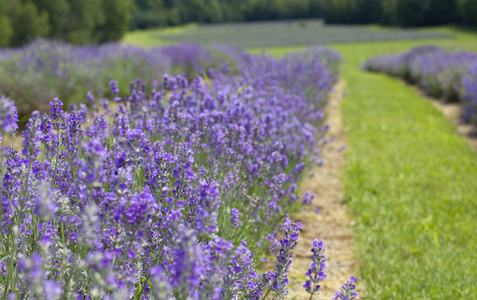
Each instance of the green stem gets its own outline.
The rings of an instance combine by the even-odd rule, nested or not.
[[[43,165],[45,157],[46,151],[46,144],[43,144],[43,148],[42,159],[41,161],[42,165]]]
[[[4,288],[4,292],[2,298],[4,300],[6,300],[9,293],[8,294],[11,279],[14,275],[16,268],[16,266],[14,266],[14,262],[17,250],[16,243],[16,241],[18,237],[18,228],[14,228],[17,226],[13,225],[11,229],[13,232],[11,241],[12,245],[11,244],[12,251],[7,272],[7,279]]]
[[[316,283],[313,284],[313,289],[311,290],[312,292],[310,296],[309,300],[312,300],[314,294],[314,290],[316,285]]]
[[[58,143],[57,151],[55,159],[55,170],[53,176],[53,177],[56,176],[56,172],[58,163],[58,159],[60,148],[60,130],[58,127],[57,132],[58,139],[57,143]]]
[[[268,290],[267,292],[262,299],[263,300],[265,300],[272,289],[272,287],[275,282],[275,279],[272,283],[272,284]]]
[[[145,283],[141,284],[141,289],[139,291],[139,295],[138,293],[139,298],[137,299],[141,299],[141,296],[147,283],[149,279],[149,273],[147,277],[146,276],[144,282]]]

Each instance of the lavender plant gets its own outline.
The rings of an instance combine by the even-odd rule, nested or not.
[[[350,277],[349,281],[342,285],[339,290],[336,291],[335,296],[332,300],[348,300],[357,299],[358,297],[358,292],[357,294],[355,283],[357,279],[353,276],[351,277]]]
[[[312,244],[312,251],[313,255],[311,256],[312,262],[308,271],[306,274],[309,278],[306,282],[304,286],[303,286],[310,295],[310,300],[311,300],[314,295],[318,295],[318,292],[321,286],[318,284],[322,281],[325,280],[327,276],[323,271],[327,269],[325,264],[326,258],[324,255],[325,250],[323,240],[319,241],[315,239]]]
[[[118,82],[120,90],[124,92],[120,95],[125,97],[129,82],[138,78],[146,78],[150,80],[156,80],[166,73],[172,71],[194,77],[208,67],[215,67],[223,64],[224,60],[213,56],[202,46],[195,44],[184,44],[148,49],[116,44],[107,44],[99,46],[76,46],[53,40],[37,40],[23,47],[14,49],[0,49],[0,70],[5,75],[0,82],[0,93],[16,100],[20,115],[30,114],[34,110],[46,110],[50,100],[55,97],[61,97],[67,104],[83,102],[84,95],[89,92],[100,97],[108,96],[107,84],[114,79]]]
[[[164,75],[162,84],[155,83],[150,90],[141,79],[130,83],[129,94],[123,96],[120,82],[109,81],[110,97],[97,99],[91,93],[87,95],[88,105],[82,104],[68,112],[58,97],[51,101],[49,114],[34,111],[22,135],[23,147],[20,153],[9,147],[2,149],[0,204],[0,298],[5,299],[229,299],[233,298],[258,299],[273,293],[275,299],[283,299],[287,293],[287,274],[301,225],[286,218],[280,231],[280,219],[301,201],[296,195],[296,186],[308,160],[317,154],[325,129],[316,129],[323,117],[322,106],[336,78],[337,55],[328,49],[288,56],[281,61],[266,57],[247,57],[252,62],[238,67],[236,75],[230,75],[228,68],[213,70],[214,77],[197,77],[189,84],[187,77]],[[17,127],[17,114],[13,103],[8,97],[0,97],[0,113],[3,129],[13,137]],[[271,241],[278,251],[274,272],[259,273],[258,265]],[[282,230],[286,236],[279,240]]]
[[[404,79],[411,83],[416,84],[432,97],[441,98],[449,102],[461,101],[466,103],[463,111],[462,118],[463,122],[470,122],[476,110],[473,103],[473,88],[471,82],[474,75],[472,66],[477,63],[477,53],[461,52],[455,53],[446,51],[440,48],[431,45],[417,47],[405,53],[381,56],[368,60],[363,64],[363,68],[370,71],[387,73],[389,75],[399,77]]]
[[[477,61],[475,64],[469,67],[468,72],[464,77],[462,83],[465,90],[463,98],[464,103],[464,107],[462,116],[464,122],[469,123],[473,123],[471,124],[477,125]]]

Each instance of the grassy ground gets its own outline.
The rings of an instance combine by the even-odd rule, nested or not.
[[[399,81],[385,76],[363,72],[357,68],[363,61],[374,55],[406,50],[419,43],[414,42],[364,43],[349,45],[335,45],[335,49],[341,52],[345,59],[343,75],[347,82],[348,95],[344,101],[342,110],[348,138],[348,165],[345,176],[345,200],[355,221],[355,231],[358,242],[357,255],[361,262],[360,277],[364,282],[368,299],[471,299],[477,296],[477,221],[477,156],[463,139],[457,135],[454,127],[431,103],[419,96],[415,90]],[[455,31],[457,39],[444,41],[425,41],[451,48],[477,50],[477,35]]]
[[[179,34],[190,29],[197,27],[197,24],[191,24],[178,27],[164,28],[159,29],[141,30],[132,31],[127,33],[123,39],[123,43],[135,46],[146,47],[152,47],[170,44],[174,41],[168,41],[161,38],[160,36],[165,36]]]

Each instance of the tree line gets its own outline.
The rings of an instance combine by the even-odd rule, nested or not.
[[[143,28],[176,25],[194,22],[204,23],[250,21],[310,18],[323,18],[328,23],[355,24],[378,24],[408,27],[427,26],[453,23],[461,25],[477,25],[477,0],[472,0],[135,0],[135,9],[132,13],[131,28]]]
[[[453,23],[451,24],[477,26],[477,0],[471,0],[0,0],[0,46],[15,46],[20,45],[35,37],[45,37],[61,39],[77,44],[99,43],[119,40],[128,29],[139,29],[187,24],[193,22],[208,23],[273,20],[285,19],[322,18],[328,23],[353,24],[377,24],[409,27],[428,26]]]
[[[131,11],[134,4],[132,0],[0,0],[0,47],[21,45],[37,37],[44,37],[64,40],[77,44],[93,44],[119,40],[128,29],[131,19]]]

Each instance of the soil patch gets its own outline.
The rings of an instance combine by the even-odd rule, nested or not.
[[[340,108],[345,89],[345,82],[341,80],[335,86],[325,110],[327,121],[330,125],[328,137],[335,140],[326,146],[322,154],[324,162],[322,167],[314,166],[309,171],[310,176],[303,180],[300,187],[302,192],[309,190],[317,194],[310,207],[304,207],[293,219],[302,223],[303,227],[298,244],[293,252],[294,256],[289,275],[291,284],[288,299],[308,299],[310,295],[302,287],[306,280],[305,274],[311,262],[311,245],[314,238],[323,239],[325,246],[325,255],[328,259],[326,272],[329,277],[321,284],[320,294],[313,299],[329,299],[333,297],[336,290],[353,275],[357,276],[357,260],[353,254],[355,241],[349,225],[350,221],[343,200],[343,193],[341,181],[341,176],[345,166],[346,154],[344,147],[346,143]],[[319,214],[314,210],[320,208]],[[358,285],[359,293],[362,289]]]
[[[436,107],[442,112],[444,116],[451,120],[451,121],[456,127],[456,129],[459,135],[463,136],[466,140],[471,146],[474,151],[477,151],[477,129],[475,126],[468,124],[461,124],[461,114],[463,107],[462,103],[445,103],[436,99],[430,98],[427,97],[435,107]]]

